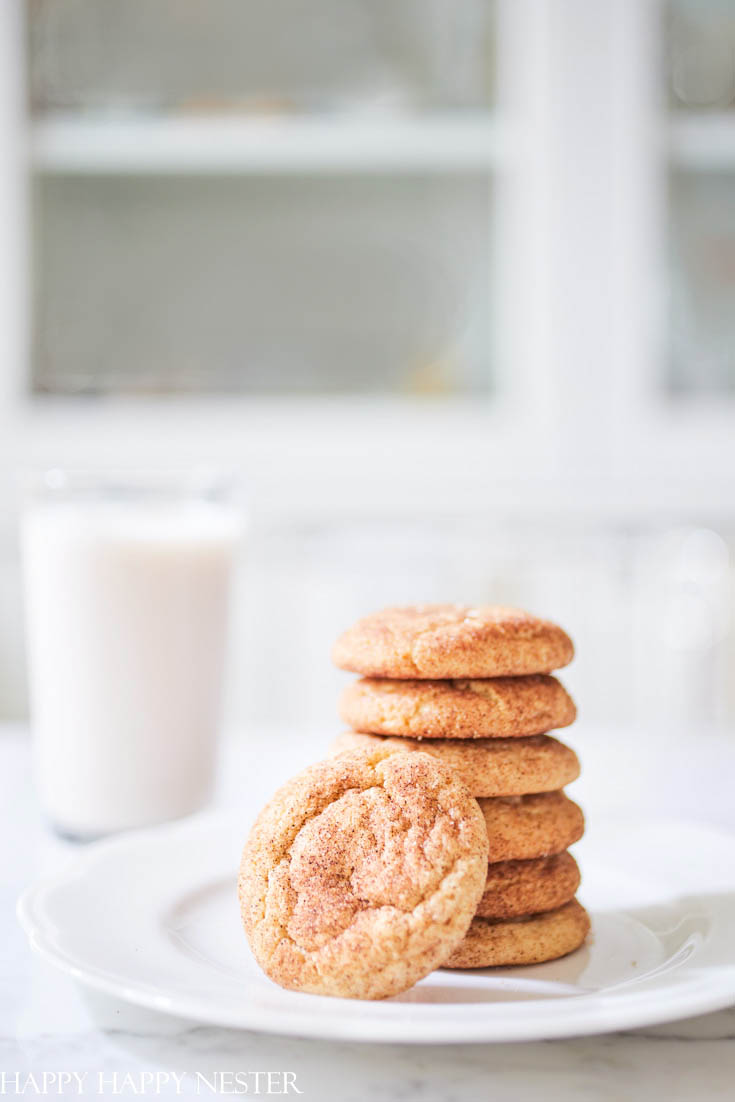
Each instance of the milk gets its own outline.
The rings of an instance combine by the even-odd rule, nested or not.
[[[163,504],[64,501],[31,505],[25,513],[22,532],[33,732],[40,798],[49,817],[58,830],[79,837],[90,837],[181,816],[205,804],[213,783],[230,588],[240,522],[229,506],[200,501]]]

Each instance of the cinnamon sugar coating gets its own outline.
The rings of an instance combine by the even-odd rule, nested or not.
[[[584,816],[580,808],[561,791],[509,797],[481,798],[478,802],[485,818],[489,838],[493,840],[491,860],[498,861],[534,859],[562,852],[581,838],[584,831]]]
[[[315,764],[287,783],[260,813],[245,846],[240,867],[239,896],[243,922],[254,956],[269,977],[284,987],[308,993],[377,1000],[403,991],[441,964],[461,942],[476,910],[486,882],[488,847],[484,818],[475,800],[452,771],[428,754],[397,754],[392,747],[373,746]]]
[[[445,968],[469,969],[501,966],[537,964],[565,956],[581,946],[589,933],[590,921],[587,913],[578,900],[574,899],[558,909],[541,914],[520,918],[501,920],[475,918],[465,939],[444,965]]]
[[[512,860],[489,864],[485,890],[478,906],[477,916],[489,918],[508,918],[535,914],[555,909],[566,903],[575,895],[580,883],[580,873],[576,862],[570,853],[566,852],[549,857],[526,860]]]
[[[579,761],[573,750],[558,740],[548,735],[506,739],[449,740],[383,736],[357,732],[345,732],[337,737],[329,750],[332,755],[356,748],[385,747],[413,752],[422,751],[450,766],[476,797],[506,797],[559,790],[576,779],[580,771]]]
[[[388,608],[361,619],[340,636],[333,649],[332,658],[338,667],[371,677],[437,679],[464,678],[489,678],[551,672],[570,663],[574,653],[573,644],[564,631],[554,623],[541,619],[522,610],[500,606],[473,606],[442,604],[426,604]]]
[[[483,679],[420,680],[413,679],[363,678],[348,686],[341,696],[339,710],[341,719],[355,730],[385,735],[463,739],[490,737],[524,737],[570,725],[576,719],[576,708],[570,696],[556,678],[545,674]]]

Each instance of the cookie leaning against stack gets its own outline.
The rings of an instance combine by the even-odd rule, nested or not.
[[[379,999],[400,993],[446,961],[464,942],[485,887],[488,852],[486,825],[476,802],[452,770],[424,752],[408,755],[390,747],[374,746],[353,751],[309,767],[282,787],[261,812],[246,842],[240,867],[239,896],[243,924],[255,958],[268,976],[283,987],[304,992],[361,999]]]
[[[337,666],[364,676],[344,691],[339,713],[352,730],[336,739],[331,752],[383,746],[428,753],[452,768],[478,800],[488,831],[490,854],[485,888],[468,933],[443,966],[461,968],[538,963],[565,955],[582,945],[589,929],[588,915],[574,897],[580,880],[578,866],[566,849],[581,837],[584,827],[583,813],[561,790],[580,774],[575,752],[546,732],[572,724],[577,712],[568,693],[550,672],[572,661],[573,643],[559,626],[516,609],[493,606],[424,605],[387,609],[360,620],[337,640],[332,656]]]

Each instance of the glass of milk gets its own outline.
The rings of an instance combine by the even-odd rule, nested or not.
[[[213,786],[231,587],[243,518],[224,482],[203,474],[129,473],[120,474],[48,471],[33,484],[23,515],[22,534],[32,722],[39,792],[44,809],[58,832],[84,840],[185,815],[205,805]]]

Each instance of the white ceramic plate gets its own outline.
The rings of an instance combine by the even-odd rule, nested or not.
[[[321,1038],[425,1043],[524,1040],[594,1033],[661,1022],[720,1008],[735,1001],[735,838],[704,827],[673,822],[616,823],[592,829],[576,850],[585,877],[581,898],[593,915],[593,931],[588,945],[561,961],[526,968],[436,972],[404,995],[382,1002],[359,1002],[287,992],[270,982],[254,963],[241,930],[236,895],[236,867],[250,817],[230,814],[197,818],[93,845],[80,852],[61,874],[30,889],[19,902],[19,916],[35,950],[82,982],[122,999],[185,1018],[230,1027]]]

